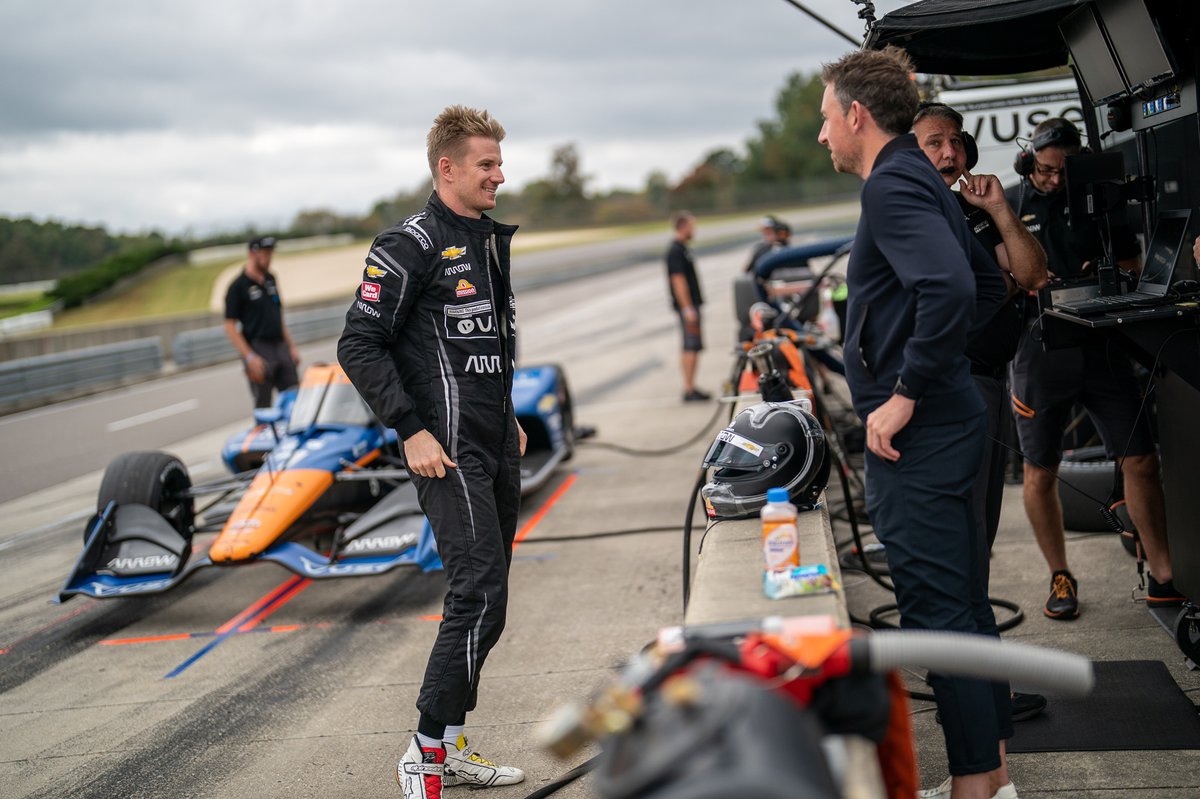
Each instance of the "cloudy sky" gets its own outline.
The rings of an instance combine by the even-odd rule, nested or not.
[[[514,187],[546,175],[553,147],[575,142],[592,188],[639,187],[654,168],[677,180],[713,146],[741,147],[759,120],[773,115],[773,100],[790,72],[810,72],[849,49],[850,45],[782,0],[306,0],[5,0],[0,5],[0,215],[101,224],[120,231],[208,232],[288,223],[299,209],[324,208],[362,214],[378,199],[415,188],[425,179],[424,136],[439,109],[453,102],[489,108],[506,127],[505,172]],[[806,5],[856,37],[864,30],[852,0],[806,0]],[[875,0],[879,17],[905,1]]]

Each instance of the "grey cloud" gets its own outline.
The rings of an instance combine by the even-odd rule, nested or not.
[[[125,131],[182,127],[194,130],[250,130],[269,121],[305,124],[370,115],[378,122],[410,123],[406,103],[461,94],[483,96],[502,106],[512,94],[530,99],[515,111],[541,120],[541,105],[567,107],[602,126],[614,118],[644,114],[647,104],[680,109],[669,117],[685,128],[696,110],[681,91],[728,88],[768,79],[765,64],[814,68],[813,54],[833,55],[845,49],[838,40],[783,3],[766,0],[735,2],[708,0],[577,2],[451,0],[443,3],[315,2],[176,2],[59,0],[52,3],[16,2],[0,7],[0,29],[8,30],[0,58],[0,135],[30,135],[48,131]],[[849,0],[816,4],[853,25]],[[661,90],[655,103],[640,101],[648,82]],[[776,88],[784,75],[776,74],[767,90]]]

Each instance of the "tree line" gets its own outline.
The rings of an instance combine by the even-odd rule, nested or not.
[[[565,143],[553,149],[548,174],[518,190],[501,193],[497,216],[533,229],[626,223],[662,219],[672,211],[685,208],[702,214],[775,208],[783,205],[845,197],[857,190],[857,179],[833,173],[827,150],[816,142],[821,123],[819,108],[823,87],[817,74],[790,74],[777,94],[772,116],[759,122],[741,150],[725,147],[711,150],[682,178],[673,184],[661,170],[650,173],[641,188],[591,192],[582,154],[574,143]],[[137,236],[113,235],[100,228],[0,218],[0,284],[60,278],[125,252],[243,242],[257,235],[272,234],[283,237],[346,233],[367,239],[420,207],[433,188],[428,180],[423,185],[378,201],[364,215],[346,214],[326,209],[305,209],[296,214],[288,228],[280,230],[247,228],[201,239],[169,240],[158,232]]]

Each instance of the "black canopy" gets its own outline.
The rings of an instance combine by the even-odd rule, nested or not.
[[[1068,61],[1068,51],[1058,28],[1058,21],[1088,0],[922,0],[887,14],[872,27],[865,44],[867,49],[880,49],[889,44],[903,47],[914,59],[919,71],[930,74],[965,75],[991,75],[1027,72],[1065,65]]]

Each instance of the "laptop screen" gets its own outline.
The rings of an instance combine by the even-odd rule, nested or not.
[[[1146,256],[1137,289],[1140,292],[1157,295],[1164,295],[1170,283],[1190,218],[1191,210],[1163,211],[1158,214],[1157,226],[1148,244]]]

